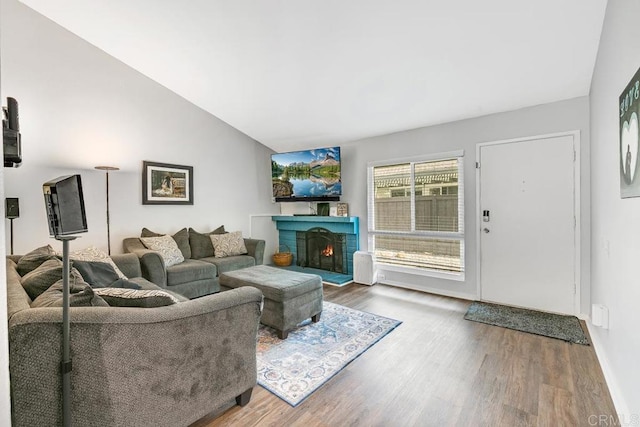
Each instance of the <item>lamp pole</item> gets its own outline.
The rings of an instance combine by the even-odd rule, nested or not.
[[[95,169],[102,170],[106,172],[106,212],[107,232],[108,254],[111,255],[110,248],[110,220],[109,197],[109,171],[116,171],[120,169],[118,167],[108,166],[96,166]]]

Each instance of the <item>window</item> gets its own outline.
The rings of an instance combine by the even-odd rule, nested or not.
[[[369,245],[376,257],[376,262],[402,267],[458,274],[464,273],[464,207],[463,174],[463,152],[444,154],[436,157],[371,163],[368,168],[368,209]]]

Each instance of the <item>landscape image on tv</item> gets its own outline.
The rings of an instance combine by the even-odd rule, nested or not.
[[[273,195],[277,200],[334,197],[340,196],[342,192],[341,181],[340,147],[332,147],[276,154],[271,155]]]

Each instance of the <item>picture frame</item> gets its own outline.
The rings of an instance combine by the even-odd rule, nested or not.
[[[143,161],[142,182],[142,205],[193,205],[194,201],[193,180],[193,166],[188,166],[148,161]]]
[[[337,216],[343,217],[347,217],[348,215],[348,204],[346,203],[338,203],[337,206]]]
[[[640,153],[640,69],[638,69],[619,97],[619,150],[620,192],[621,198],[640,197],[640,180],[639,176],[640,167],[638,160]]]

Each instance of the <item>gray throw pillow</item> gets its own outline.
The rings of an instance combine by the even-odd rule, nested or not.
[[[175,241],[183,255],[184,259],[189,259],[192,257],[192,253],[191,248],[189,242],[189,233],[186,227],[171,236]],[[157,233],[150,230],[145,227],[142,229],[140,237],[158,237],[162,236],[167,233]]]
[[[62,278],[63,262],[55,257],[44,262],[34,270],[28,273],[23,277],[21,282],[23,287],[31,299],[34,300],[52,285]],[[70,272],[70,281],[77,280],[82,282],[82,277],[77,270],[72,268]]]
[[[193,259],[199,259],[214,256],[214,250],[213,245],[209,236],[213,234],[225,234],[224,224],[216,229],[208,233],[200,233],[189,227],[189,241],[191,248],[191,254]]]
[[[56,252],[50,245],[46,245],[38,248],[26,254],[19,259],[17,263],[17,270],[21,277],[25,275],[25,274],[34,270],[38,267],[44,262],[52,258],[56,258]]]
[[[93,306],[108,307],[107,302],[100,297],[94,294],[93,290],[90,285],[80,280],[76,280],[69,283],[69,307],[89,307]],[[46,307],[62,307],[63,303],[63,281],[61,279],[36,298],[31,304],[31,308]]]
[[[151,308],[171,305],[179,302],[179,300],[168,293],[161,290],[138,290],[118,288],[100,288],[94,289],[94,293],[104,299],[110,306],[125,307],[134,307]]]
[[[120,279],[114,268],[109,264],[104,262],[72,260],[72,266],[78,270],[85,282],[94,287],[105,287]]]

